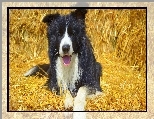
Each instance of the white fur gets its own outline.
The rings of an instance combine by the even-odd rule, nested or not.
[[[66,28],[66,32],[65,30],[64,38],[61,40],[60,45],[59,52],[60,56],[64,56],[62,49],[62,46],[65,45],[70,45],[70,49],[68,53],[68,55],[72,55],[73,51],[74,53],[73,48],[71,38],[69,37],[67,31],[67,26]]]
[[[77,95],[74,100],[74,104],[73,111],[84,111],[84,110],[86,103],[87,90],[89,90],[85,87],[80,87],[78,91]]]
[[[80,87],[78,91],[77,95],[74,100],[74,104],[73,111],[84,111],[85,109],[86,102],[87,90],[89,90],[85,87]],[[86,119],[86,112],[74,112],[73,115],[73,119]]]
[[[61,57],[58,57],[56,63],[56,68],[57,78],[58,84],[61,88],[62,89],[61,91],[63,92],[69,89],[67,88],[70,88],[71,92],[75,87],[75,83],[79,78],[79,74],[81,74],[81,71],[79,71],[80,68],[78,66],[78,56],[77,54],[73,54],[71,58],[71,61],[69,65],[67,66],[64,65]]]
[[[71,95],[69,91],[66,91],[65,102],[64,100],[64,105],[66,109],[72,107],[73,107],[73,101],[74,101],[72,96]]]

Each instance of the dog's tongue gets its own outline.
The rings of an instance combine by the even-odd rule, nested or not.
[[[64,65],[69,65],[71,60],[71,57],[67,55],[63,56],[63,61]]]

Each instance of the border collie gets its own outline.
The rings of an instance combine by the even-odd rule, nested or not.
[[[86,96],[90,95],[91,94],[96,94],[96,92],[102,92],[102,90],[100,86],[100,77],[102,72],[102,68],[100,64],[100,63],[97,62],[93,53],[93,49],[89,39],[88,38],[86,34],[85,27],[85,16],[88,10],[84,9],[76,9],[76,10],[67,15],[53,14],[49,14],[47,15],[43,18],[43,22],[47,24],[48,50],[48,52],[50,63],[49,65],[39,65],[34,67],[28,71],[25,75],[25,76],[34,75],[41,69],[45,69],[48,73],[48,85],[51,91],[56,92],[56,94],[61,94],[66,93],[66,98],[64,104],[65,108],[73,107],[73,111],[84,111],[84,109],[86,102]]]

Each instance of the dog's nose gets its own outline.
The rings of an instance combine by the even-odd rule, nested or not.
[[[68,52],[70,49],[70,45],[66,44],[67,45],[63,45],[62,48],[62,49],[64,53],[68,53]]]

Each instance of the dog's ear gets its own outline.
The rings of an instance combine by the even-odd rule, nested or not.
[[[43,18],[42,22],[49,24],[50,23],[61,15],[57,14],[49,14],[47,15]]]
[[[86,16],[87,10],[85,9],[78,9],[76,10],[70,14],[73,14],[71,15],[78,19],[84,20],[85,18],[85,14]]]

